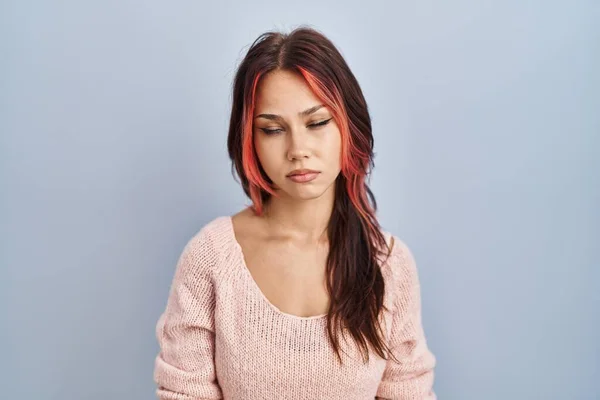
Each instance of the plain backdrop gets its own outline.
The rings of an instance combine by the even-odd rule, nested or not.
[[[249,202],[231,173],[226,144],[233,74],[248,47],[260,33],[272,29],[287,31],[303,23],[321,30],[338,46],[362,86],[372,117],[376,157],[371,181],[382,226],[403,238],[415,254],[422,284],[423,318],[428,341],[438,360],[435,388],[440,400],[600,399],[600,245],[600,7],[598,1],[253,1],[12,1],[0,2],[0,344],[1,399],[138,400],[154,398],[153,367],[157,349],[154,327],[164,307],[177,258],[187,240],[212,218],[237,212]]]

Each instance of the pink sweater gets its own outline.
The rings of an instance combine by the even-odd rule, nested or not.
[[[221,216],[207,223],[186,245],[178,261],[166,307],[155,326],[160,350],[155,361],[154,379],[158,386],[157,395],[160,400],[203,400],[214,399],[237,400],[270,399],[284,400],[305,399],[349,400],[398,399],[436,399],[432,386],[436,359],[428,348],[422,326],[419,280],[414,259],[408,247],[396,237],[391,257],[382,266],[386,288],[385,303],[391,310],[384,315],[388,344],[402,362],[386,361],[372,352],[366,365],[352,339],[340,341],[344,365],[340,366],[327,337],[325,316],[301,317],[281,312],[264,296],[245,265],[242,250],[234,235],[231,216]],[[384,232],[388,241],[392,235]]]

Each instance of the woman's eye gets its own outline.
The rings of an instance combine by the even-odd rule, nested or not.
[[[283,131],[283,129],[276,129],[260,128],[265,134],[270,135],[274,135],[279,133]],[[314,123],[309,125],[309,127],[314,128],[318,128],[326,125],[333,119],[331,118],[328,119],[320,122]]]
[[[318,127],[326,125],[330,122],[332,118],[329,118],[329,119],[316,123],[309,125],[311,127]]]
[[[269,135],[278,133],[282,131],[281,129],[273,129],[261,128],[262,131],[266,133],[265,134]]]

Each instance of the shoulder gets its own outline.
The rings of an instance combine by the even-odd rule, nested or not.
[[[410,248],[405,241],[398,236],[388,231],[383,230],[382,233],[384,237],[389,249],[391,249],[389,262],[387,263],[391,268],[398,269],[398,265],[403,266],[408,263],[413,263],[415,262],[413,254]]]
[[[215,266],[223,256],[230,252],[232,236],[229,216],[219,216],[210,220],[198,229],[187,241],[184,245],[178,260],[178,269],[182,273],[195,271],[196,272],[212,272]]]
[[[402,293],[406,293],[419,288],[419,283],[417,265],[413,252],[407,243],[402,239],[396,235],[389,232],[384,232],[384,236],[389,245],[392,246],[390,255],[384,265],[384,270],[392,287],[392,292]]]
[[[230,236],[230,216],[217,216],[207,222],[197,230],[195,234],[188,240],[186,247],[192,248],[205,247],[214,247],[221,243]]]
[[[402,239],[396,235],[388,233],[389,240],[392,246],[391,255],[394,259],[396,267],[396,269],[416,268],[416,262],[412,251],[408,244]]]

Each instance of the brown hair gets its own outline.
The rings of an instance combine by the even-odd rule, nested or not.
[[[390,252],[376,217],[377,203],[365,180],[374,166],[373,140],[370,116],[359,84],[340,53],[329,39],[315,29],[303,25],[288,34],[270,31],[263,33],[254,41],[238,68],[234,79],[232,105],[228,137],[228,150],[230,158],[246,195],[252,200],[254,212],[261,215],[264,205],[275,193],[270,180],[260,165],[253,144],[253,117],[256,89],[261,77],[274,70],[287,70],[300,73],[314,93],[331,111],[341,133],[341,172],[335,182],[335,202],[327,230],[330,246],[327,262],[327,288],[330,298],[327,320],[328,336],[341,363],[338,333],[344,327],[358,345],[366,362],[369,358],[369,345],[380,357],[388,359],[384,351],[388,351],[379,319],[382,309],[388,310],[384,303],[385,284],[378,260],[384,247],[388,256]]]

